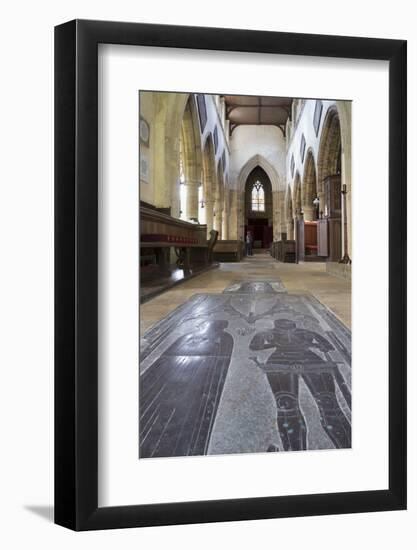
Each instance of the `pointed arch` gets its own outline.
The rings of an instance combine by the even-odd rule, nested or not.
[[[210,200],[214,199],[214,194],[216,189],[217,183],[217,173],[215,160],[214,145],[213,138],[211,133],[208,133],[204,141],[202,158],[203,162],[203,185],[204,193],[205,200]]]
[[[197,111],[194,95],[190,94],[184,109],[181,125],[180,140],[180,172],[181,182],[180,199],[181,217],[187,220],[198,221],[199,214],[198,191],[202,178],[202,158],[201,137]]]
[[[181,128],[181,138],[183,143],[184,165],[185,178],[192,181],[201,181],[202,163],[202,153],[201,136],[199,126],[198,116],[194,96],[190,94],[184,109]]]
[[[339,112],[336,104],[329,107],[326,114],[320,139],[319,150],[317,164],[317,191],[324,194],[324,181],[328,176],[337,174],[340,169],[341,163],[341,130]]]
[[[273,191],[278,191],[280,188],[280,179],[278,174],[276,170],[268,160],[261,155],[257,154],[252,157],[244,164],[239,173],[238,180],[238,190],[242,192],[243,190],[244,192],[247,179],[250,173],[258,166],[263,169],[268,176],[271,182]]]

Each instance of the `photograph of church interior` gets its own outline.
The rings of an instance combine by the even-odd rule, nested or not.
[[[351,449],[351,101],[254,96],[139,91],[140,288],[139,458],[344,449]]]

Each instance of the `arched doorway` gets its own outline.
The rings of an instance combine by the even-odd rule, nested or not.
[[[253,245],[254,249],[264,249],[269,248],[273,239],[273,212],[272,187],[271,182],[266,172],[260,166],[256,166],[250,173],[247,178],[245,186],[245,234],[250,231],[253,238]]]
[[[318,254],[330,261],[339,261],[342,256],[342,206],[341,183],[342,179],[341,144],[341,134],[340,121],[337,106],[331,106],[327,112],[323,127],[320,143],[318,159],[318,193],[320,213],[318,236],[319,245]]]

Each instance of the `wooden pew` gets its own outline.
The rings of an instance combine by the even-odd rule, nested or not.
[[[243,254],[243,242],[238,240],[218,240],[214,247],[213,254],[213,260],[220,262],[238,262],[242,260]]]
[[[206,225],[195,224],[174,218],[167,214],[152,208],[140,206],[140,240],[141,262],[144,276],[146,271],[153,272],[157,270],[163,273],[170,271],[170,249],[174,248],[177,258],[177,267],[188,271],[196,265],[209,265],[207,236],[206,235],[207,229]],[[155,262],[151,261],[154,256]]]
[[[274,241],[271,245],[271,256],[277,260],[286,263],[295,263],[295,240],[283,240],[279,241]]]

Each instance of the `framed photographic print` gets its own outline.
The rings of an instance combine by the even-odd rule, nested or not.
[[[55,369],[55,522],[75,530],[83,530],[392,510],[406,508],[406,41],[77,20],[55,27],[56,354]]]

